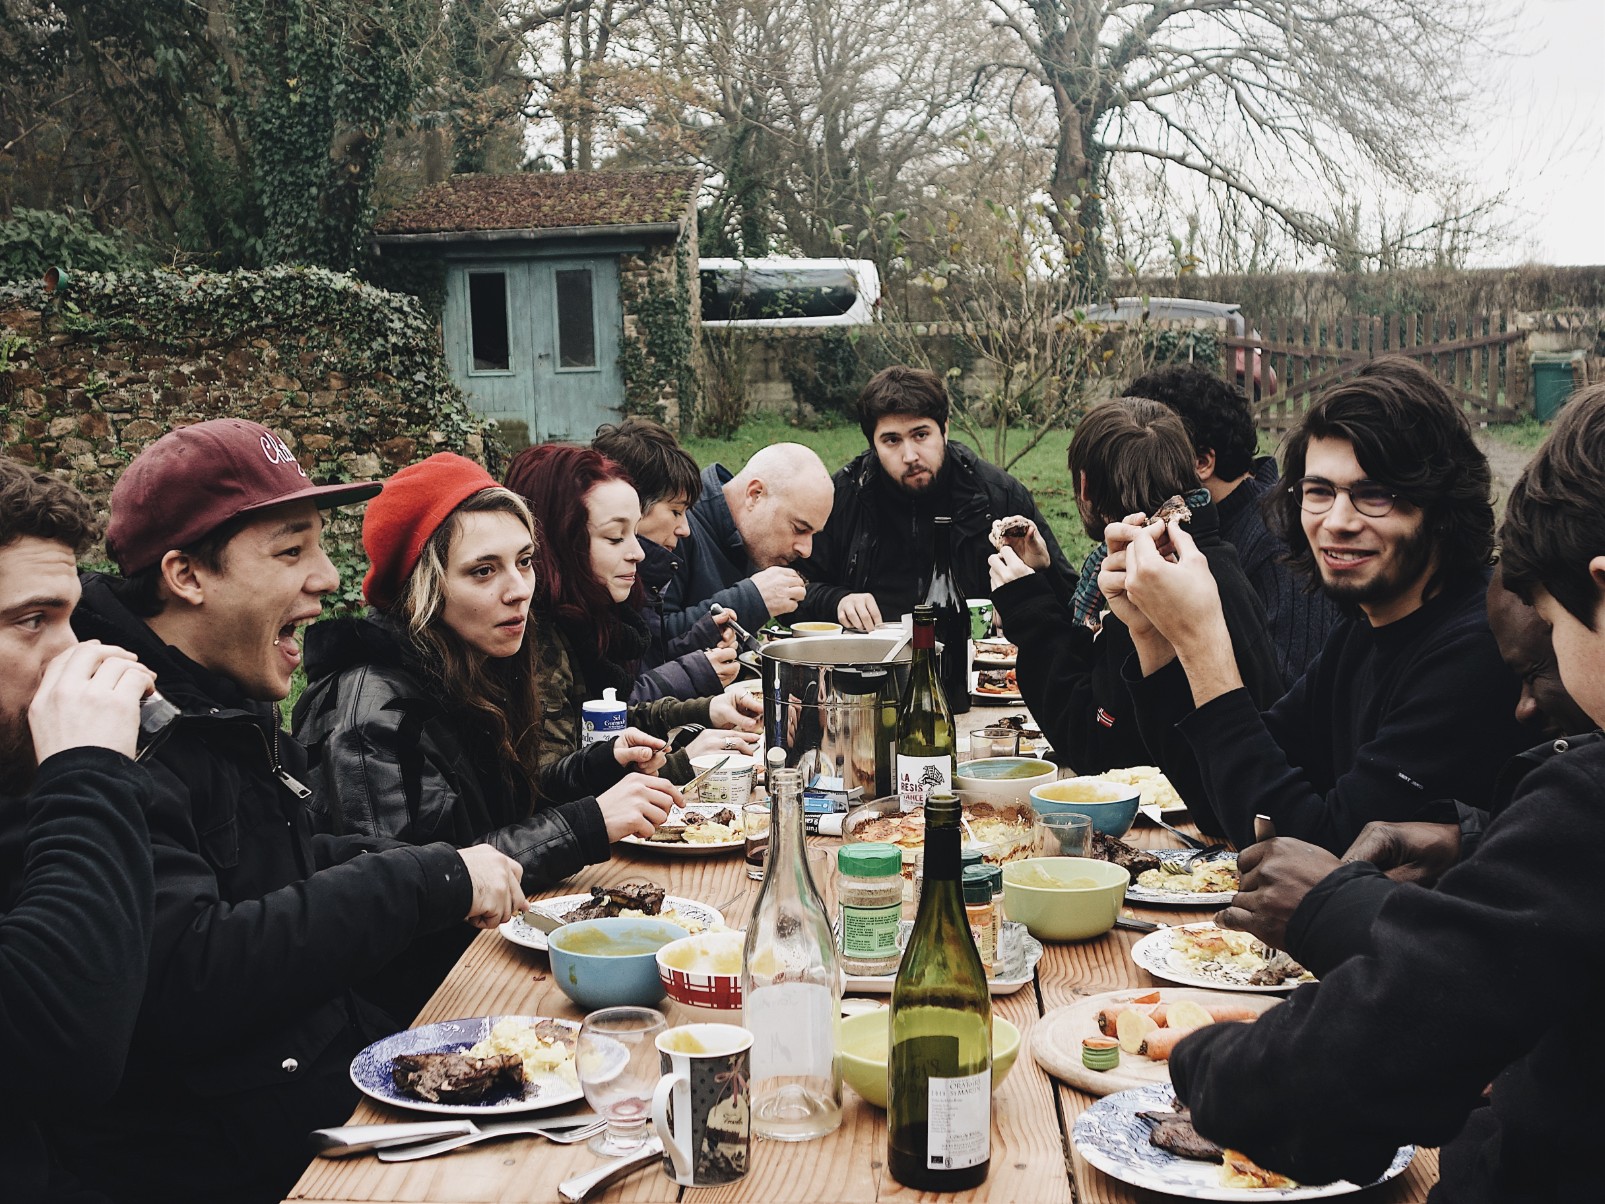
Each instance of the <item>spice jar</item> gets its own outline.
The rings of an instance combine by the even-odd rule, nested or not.
[[[996,953],[995,962],[998,976],[1003,976],[1006,972],[1012,943],[1008,938],[1004,905],[1002,867],[988,864],[987,869],[990,880],[996,930]]]
[[[988,977],[993,977],[996,964],[997,935],[996,914],[993,904],[990,871],[984,866],[973,866],[963,872],[963,890],[966,912],[975,943]]]
[[[843,846],[838,852],[837,894],[839,911],[837,930],[841,964],[846,974],[883,975],[896,971],[902,954],[897,939],[902,912],[903,890],[901,849],[892,844],[862,843]]]

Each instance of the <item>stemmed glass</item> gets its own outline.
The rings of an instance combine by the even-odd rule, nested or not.
[[[661,1074],[660,1057],[654,1039],[669,1026],[666,1017],[655,1009],[631,1006],[601,1009],[585,1016],[577,1041],[575,1062],[579,1083],[589,1104],[608,1121],[606,1129],[591,1138],[586,1147],[602,1157],[620,1157],[636,1152],[645,1141],[651,1117],[652,1096]]]

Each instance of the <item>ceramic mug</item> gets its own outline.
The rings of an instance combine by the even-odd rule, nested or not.
[[[729,1024],[701,1023],[670,1028],[656,1038],[663,1074],[654,1093],[652,1109],[654,1127],[664,1146],[664,1171],[681,1186],[706,1187],[730,1183],[744,1176],[750,1164],[751,1135],[749,1055],[753,1038],[750,1030]]]

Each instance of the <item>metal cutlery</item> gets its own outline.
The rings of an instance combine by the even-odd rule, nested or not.
[[[590,1115],[542,1121],[512,1119],[503,1121],[469,1122],[470,1131],[420,1145],[378,1149],[377,1156],[381,1162],[400,1162],[424,1159],[488,1139],[517,1135],[536,1135],[558,1144],[571,1144],[583,1141],[606,1126],[604,1118]]]
[[[680,787],[682,797],[688,795],[694,790],[698,788],[714,773],[723,767],[730,759],[728,754],[717,762],[700,772]]]
[[[661,1139],[652,1135],[636,1153],[612,1161],[590,1172],[562,1181],[558,1187],[560,1197],[571,1204],[578,1204],[593,1192],[616,1181],[638,1168],[661,1158],[663,1151]]]
[[[727,622],[727,626],[732,630],[745,648],[756,656],[761,654],[762,644],[757,638],[743,627],[736,618],[734,610],[717,603],[712,603],[710,607],[710,613],[716,616],[722,613],[729,613],[731,617]]]
[[[467,1134],[473,1130],[473,1122],[467,1119],[399,1124],[387,1123],[350,1125],[316,1130],[309,1135],[316,1153],[326,1157],[341,1157],[388,1147]]]
[[[1147,819],[1173,834],[1191,849],[1202,850],[1209,848],[1209,843],[1175,828],[1161,818],[1160,809],[1157,805],[1151,805],[1145,806],[1139,805],[1139,811]],[[1220,848],[1225,846],[1215,846]]]

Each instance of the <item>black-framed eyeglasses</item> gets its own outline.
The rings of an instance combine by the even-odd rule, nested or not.
[[[1347,493],[1354,509],[1364,516],[1383,517],[1391,511],[1398,497],[1395,491],[1379,483],[1364,480],[1348,487],[1338,486],[1320,477],[1303,477],[1288,488],[1298,498],[1300,507],[1306,513],[1323,514],[1331,510],[1339,492]]]

